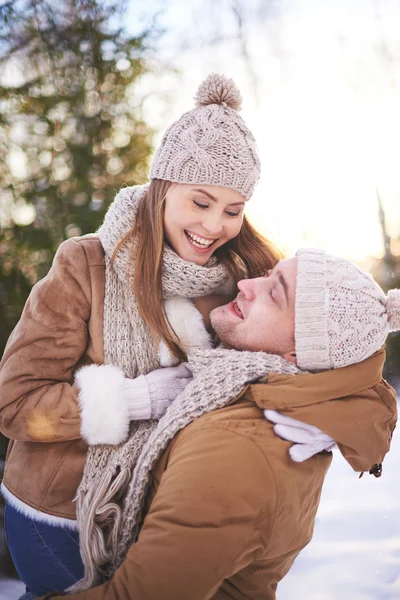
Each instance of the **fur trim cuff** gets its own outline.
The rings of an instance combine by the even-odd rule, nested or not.
[[[208,349],[212,348],[211,338],[206,329],[204,323],[202,316],[190,299],[178,296],[169,298],[165,302],[165,308],[168,319],[184,350],[188,355],[193,349],[198,347]],[[163,367],[170,367],[178,364],[179,360],[171,353],[165,343],[161,341],[158,349],[160,364]]]
[[[20,513],[27,517],[39,522],[45,523],[49,525],[67,528],[71,530],[76,530],[78,529],[76,520],[55,516],[38,510],[26,504],[9,491],[3,482],[0,487],[3,496],[7,503]]]
[[[130,420],[127,403],[121,392],[125,377],[121,369],[112,365],[92,365],[81,368],[75,375],[75,382],[79,389],[79,403],[81,411],[81,436],[89,445],[104,444],[117,445],[125,441],[128,435]]]

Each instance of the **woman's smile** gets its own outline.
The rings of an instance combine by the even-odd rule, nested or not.
[[[191,231],[184,230],[184,232],[191,247],[192,247],[199,252],[204,253],[208,252],[209,250],[214,249],[214,245],[218,238],[214,239],[206,238],[195,233]]]

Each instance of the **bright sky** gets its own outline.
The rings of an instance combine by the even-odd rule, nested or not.
[[[275,0],[270,15],[261,15],[246,24],[246,36],[250,58],[250,72],[244,62],[236,42],[227,41],[211,45],[203,43],[215,33],[228,35],[235,31],[229,0],[199,3],[194,0],[175,0],[169,3],[162,21],[168,31],[160,44],[160,57],[181,69],[181,76],[167,75],[161,70],[143,82],[143,90],[170,92],[171,102],[166,112],[154,93],[145,104],[145,119],[161,131],[184,111],[194,106],[192,98],[200,81],[211,71],[223,72],[234,79],[241,91],[244,101],[243,115],[257,138],[262,162],[262,176],[258,189],[248,206],[247,215],[261,231],[290,253],[305,245],[316,245],[361,261],[368,255],[380,256],[383,249],[378,219],[377,188],[383,201],[390,234],[400,237],[400,188],[399,165],[400,128],[400,5],[398,0],[338,0],[327,2],[316,0]],[[249,11],[262,4],[261,0],[241,0]],[[137,2],[131,9],[131,23],[137,23]],[[146,5],[150,11],[153,5],[150,0]]]

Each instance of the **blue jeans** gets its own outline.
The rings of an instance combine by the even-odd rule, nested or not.
[[[25,583],[27,590],[26,598],[39,597],[53,590],[62,591],[83,577],[84,569],[79,549],[79,537],[78,533],[60,526],[51,525],[35,520],[20,513],[11,504],[6,504],[5,513],[5,528],[6,540],[16,569],[21,579]]]

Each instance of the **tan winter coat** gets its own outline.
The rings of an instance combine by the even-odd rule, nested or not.
[[[48,275],[35,285],[26,304],[20,320],[9,339],[0,367],[0,431],[11,439],[8,449],[3,483],[12,494],[33,508],[57,517],[76,519],[75,507],[72,501],[82,476],[87,447],[80,434],[80,415],[77,398],[77,388],[72,384],[75,370],[80,366],[92,363],[103,364],[103,315],[105,272],[104,252],[96,235],[68,240],[60,246]]]
[[[380,379],[384,353],[380,352],[361,364],[316,375],[283,376],[276,374],[269,375],[269,383],[250,384],[242,395],[225,407],[203,416],[176,435],[160,459],[150,482],[144,521],[137,544],[131,546],[126,559],[110,582],[70,597],[85,600],[275,600],[277,584],[287,573],[297,555],[311,539],[323,481],[331,460],[331,453],[322,453],[302,463],[292,463],[288,453],[290,443],[275,437],[271,424],[264,419],[261,408],[271,408],[318,427],[337,440],[342,454],[355,470],[365,470],[381,460],[388,450],[396,419],[396,404],[392,388]],[[46,598],[59,596],[50,593]]]

